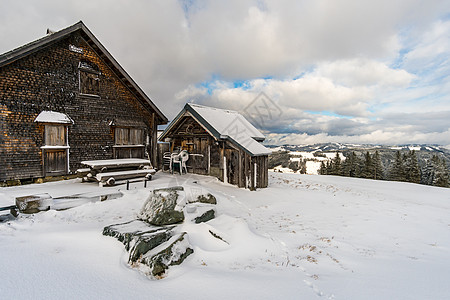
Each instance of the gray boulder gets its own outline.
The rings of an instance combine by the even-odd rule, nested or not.
[[[180,194],[184,189],[181,187],[170,187],[172,188],[167,188],[155,190],[153,192],[146,201],[141,211],[138,215],[138,218],[151,224],[158,226],[174,224],[182,222],[184,219],[184,215],[182,211],[182,207],[177,205],[179,200]]]
[[[148,232],[136,237],[134,240],[134,244],[130,251],[129,258],[128,262],[132,264],[139,262],[143,255],[144,255],[153,249],[165,242],[169,240],[173,235],[172,230],[171,232],[170,229],[161,230],[153,232]]]
[[[197,201],[201,203],[212,204],[217,204],[217,201],[215,197],[210,193],[205,194],[200,195],[197,197]]]
[[[195,223],[199,223],[206,222],[210,220],[215,218],[215,210],[213,209],[209,209],[211,210],[208,210],[201,215],[197,217],[193,220]]]
[[[167,269],[171,266],[181,264],[193,251],[188,241],[186,231],[180,234],[176,234],[172,231],[175,226],[158,227],[152,226],[145,222],[138,220],[135,220],[123,223],[111,225],[104,228],[103,235],[115,237],[124,244],[126,249],[129,253],[128,263],[133,267],[138,267],[142,270],[148,269],[147,274],[158,279],[163,277]]]
[[[160,251],[150,251],[141,258],[139,262],[149,267],[149,272],[153,277],[158,278],[162,278],[169,266],[178,265],[182,263],[188,256],[194,252],[189,243],[187,239],[187,234],[188,233],[184,232],[173,237],[168,241],[156,249]]]
[[[17,207],[21,213],[31,214],[36,213],[42,211],[49,210],[51,205],[53,204],[53,199],[47,192],[42,194],[38,194],[20,197],[16,197],[15,201]]]
[[[138,243],[142,236],[146,236],[168,232],[175,227],[174,226],[160,227],[152,226],[147,223],[140,220],[133,220],[128,222],[106,226],[103,230],[103,235],[108,236],[114,237],[124,244],[126,250],[128,251]]]

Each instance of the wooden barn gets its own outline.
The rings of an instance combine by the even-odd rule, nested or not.
[[[80,161],[122,158],[149,158],[156,165],[157,125],[167,123],[167,119],[151,100],[81,21],[60,31],[48,34],[42,38],[6,53],[0,55],[0,183],[12,180],[26,181],[41,177],[72,174],[81,166]]]
[[[214,108],[188,103],[161,135],[158,140],[169,143],[168,151],[172,153],[182,150],[188,150],[189,158],[186,163],[188,172],[199,174],[216,176],[222,181],[235,185],[253,190],[257,188],[263,188],[268,186],[268,156],[271,152],[260,143],[266,138],[252,124],[239,113],[234,111]]]

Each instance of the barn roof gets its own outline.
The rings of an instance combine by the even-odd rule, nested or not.
[[[139,99],[150,106],[154,110],[161,121],[160,125],[168,122],[167,118],[129,75],[100,42],[84,24],[81,20],[78,23],[34,41],[10,51],[0,55],[0,68],[38,51],[52,44],[65,38],[75,32],[79,31],[85,40],[96,52],[119,78],[126,87]]]
[[[265,139],[264,135],[257,129],[244,117],[239,113],[235,111],[215,108],[189,103],[187,103],[183,109],[164,131],[160,137],[161,140],[168,136],[170,132],[186,113],[190,113],[210,134],[218,140],[228,140],[252,156],[268,155],[272,152],[260,143]]]

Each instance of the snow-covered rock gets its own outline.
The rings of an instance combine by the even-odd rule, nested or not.
[[[138,220],[133,220],[123,223],[110,225],[105,227],[103,230],[103,235],[117,238],[121,242],[125,245],[125,249],[128,251],[136,246],[140,237],[145,236],[151,235],[155,233],[168,231],[175,226],[159,227],[150,225],[144,221]]]
[[[50,209],[51,204],[52,205],[53,201],[52,197],[46,193],[38,194],[26,196],[18,197],[15,199],[16,205],[20,212],[30,214]]]
[[[149,251],[137,261],[141,264],[140,269],[149,275],[151,275],[156,278],[162,278],[169,266],[178,265],[182,263],[186,258],[194,252],[189,243],[188,237],[186,232],[174,235],[174,236],[168,241]]]
[[[156,190],[149,196],[139,214],[138,218],[151,224],[157,226],[174,224],[182,222],[184,219],[184,215],[182,210],[182,206],[178,205],[178,202],[182,202],[181,194],[182,196],[183,187],[171,187]]]
[[[173,233],[174,226],[159,227],[150,225],[148,223],[138,220],[134,220],[124,223],[111,225],[104,228],[103,234],[107,236],[111,236],[116,238],[125,245],[126,250],[129,251],[128,263],[132,266],[155,278],[162,278],[169,266],[181,264],[186,257],[194,252],[190,245],[185,232],[181,233]]]

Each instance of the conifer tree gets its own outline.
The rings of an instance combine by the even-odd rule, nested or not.
[[[444,187],[449,187],[449,176],[447,167],[444,159],[443,157],[441,161],[438,157],[438,162],[435,167],[435,176],[433,181],[433,185],[435,186]]]
[[[306,174],[307,170],[306,165],[306,161],[305,159],[301,159],[299,162],[299,170],[300,174]]]
[[[404,169],[403,164],[403,159],[401,154],[400,151],[396,151],[396,156],[393,164],[390,170],[390,177],[389,175],[390,180],[397,181],[405,181]]]
[[[356,177],[356,170],[355,166],[356,160],[356,156],[355,152],[353,152],[349,154],[343,162],[342,165],[342,174],[343,176],[352,177]]]
[[[321,161],[320,167],[319,170],[319,174],[322,175],[327,175],[327,169],[325,164],[324,161]]]
[[[342,175],[342,170],[341,159],[338,151],[337,153],[336,151],[336,155],[334,159],[333,160],[333,164],[332,171],[333,175]]]
[[[373,178],[376,179],[383,179],[383,167],[380,156],[378,150],[376,150],[373,156],[373,160],[372,158],[374,170]]]
[[[406,156],[405,154],[404,166],[405,180],[409,182],[418,183],[420,183],[421,177],[417,156],[414,150],[411,150]]]
[[[333,167],[334,169],[333,162],[329,160],[327,160],[326,167],[326,171],[327,175],[334,175],[333,172]]]
[[[421,183],[428,185],[434,185],[436,173],[436,167],[440,162],[440,161],[438,156],[434,154],[431,159],[428,160],[425,168],[422,175]]]
[[[364,162],[361,175],[362,178],[373,178],[374,172],[374,168],[373,164],[372,159],[369,152],[367,151],[364,157]]]

